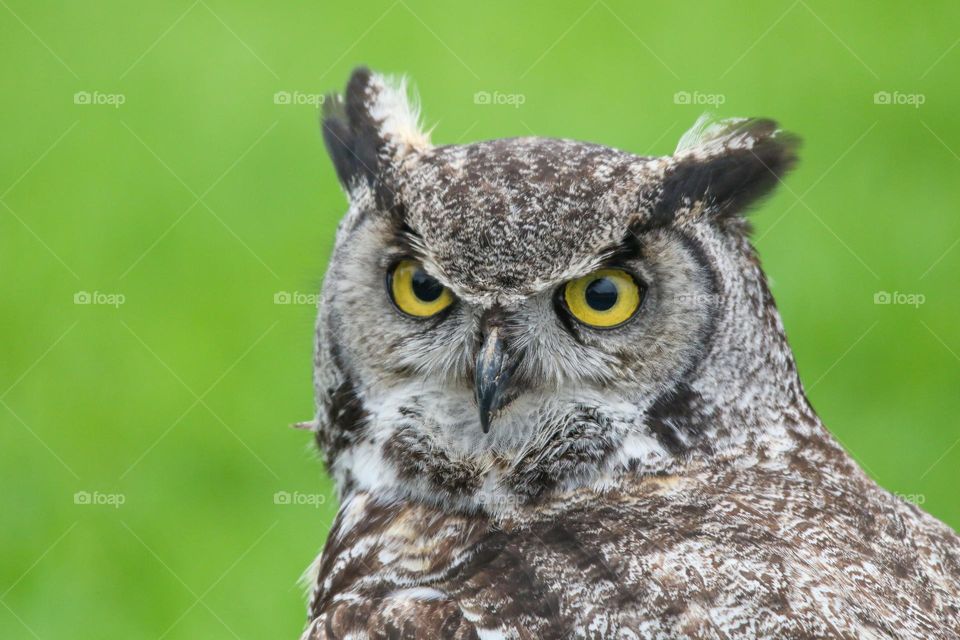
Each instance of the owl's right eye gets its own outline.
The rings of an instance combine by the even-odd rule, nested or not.
[[[454,301],[453,294],[438,281],[427,273],[419,262],[409,259],[403,259],[394,264],[388,272],[387,284],[391,298],[398,309],[405,314],[418,318],[426,318],[434,316],[450,306]]]

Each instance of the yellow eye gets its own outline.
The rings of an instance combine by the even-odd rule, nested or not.
[[[623,270],[610,268],[604,268],[578,279],[568,282],[565,286],[563,293],[565,303],[571,314],[579,321],[589,326],[599,328],[609,328],[622,324],[631,318],[640,306],[642,294],[635,278]]]
[[[454,300],[452,293],[424,270],[420,263],[409,259],[398,261],[388,274],[388,287],[392,298],[397,307],[403,312],[411,316],[422,318],[433,316],[450,306]]]

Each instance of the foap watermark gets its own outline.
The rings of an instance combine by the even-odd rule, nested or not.
[[[489,92],[481,90],[473,94],[473,102],[477,105],[510,106],[518,108],[524,104],[526,100],[525,94],[519,93],[506,93],[498,91]]]
[[[680,304],[701,306],[712,305],[718,305],[721,300],[720,294],[704,293],[680,293],[675,296],[675,300]]]
[[[306,93],[298,91],[279,91],[273,94],[273,103],[277,105],[307,105],[315,107],[321,107],[325,100],[325,94],[320,94]]]
[[[705,93],[698,91],[689,92],[687,91],[678,91],[673,96],[673,102],[677,105],[684,105],[707,106],[718,107],[726,102],[726,98],[724,94],[718,93]]]
[[[893,494],[898,498],[908,503],[913,504],[919,506],[924,504],[926,500],[925,494],[908,494],[896,492]]]
[[[91,292],[85,291],[76,291],[73,296],[73,302],[77,305],[93,305],[110,306],[117,308],[125,303],[125,295],[121,293],[112,293],[96,291]]]
[[[273,295],[274,304],[281,305],[305,305],[316,306],[319,302],[320,294],[314,293],[305,293],[297,291],[290,292],[286,291],[278,291]]]
[[[98,91],[88,92],[90,91],[80,91],[73,94],[73,101],[75,105],[92,106],[111,106],[117,109],[126,102],[126,98],[125,94],[119,93],[106,93]]]
[[[278,505],[311,506],[317,508],[326,503],[326,495],[320,494],[303,493],[298,491],[291,492],[285,491],[278,491],[273,494],[273,504]]]
[[[879,291],[874,293],[874,304],[879,305],[897,305],[912,306],[916,308],[925,303],[926,299],[924,294],[918,293],[908,293],[896,291],[892,292],[884,291]]]
[[[489,512],[509,511],[518,509],[522,506],[523,502],[519,496],[512,494],[487,494],[483,493],[476,496],[476,503],[485,510]]]
[[[919,93],[905,93],[897,91],[890,92],[888,91],[879,91],[873,94],[873,104],[880,105],[910,106],[917,108],[924,104],[926,100],[925,94]]]
[[[119,508],[125,504],[126,500],[125,494],[119,493],[105,493],[97,491],[79,491],[73,494],[73,500],[74,504],[84,506],[110,506],[115,508]]]

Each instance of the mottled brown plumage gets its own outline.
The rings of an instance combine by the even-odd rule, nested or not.
[[[481,515],[457,515],[414,503],[380,504],[365,492],[351,497],[331,533],[311,610],[314,638],[343,638],[355,633],[390,639],[390,621],[416,638],[477,637],[479,628],[518,638],[617,637],[783,638],[954,637],[960,625],[955,576],[960,575],[960,557],[954,533],[932,518],[879,488],[843,461],[845,454],[828,443],[811,449],[800,441],[794,451],[750,461],[733,456],[676,474],[627,479],[602,494],[582,489],[520,512],[498,524]],[[345,520],[359,523],[345,530]]]

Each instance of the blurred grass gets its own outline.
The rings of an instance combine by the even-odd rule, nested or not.
[[[957,176],[960,172],[959,6],[941,1],[905,10],[900,3],[754,2],[639,4],[618,1],[554,3],[283,3],[271,7],[246,1],[49,3],[0,1],[4,152],[0,158],[0,237],[2,353],[0,360],[0,477],[3,483],[0,570],[0,637],[297,637],[303,618],[303,596],[296,580],[321,546],[337,506],[306,436],[285,426],[311,415],[311,304],[274,305],[276,292],[315,292],[345,203],[319,141],[315,106],[274,104],[275,92],[314,94],[341,88],[356,63],[413,77],[438,143],[530,134],[588,139],[640,153],[666,154],[706,105],[675,105],[675,92],[722,95],[719,114],[773,116],[806,139],[800,168],[754,217],[757,240],[812,400],[826,422],[875,478],[893,491],[921,497],[927,510],[958,528],[960,376],[960,303],[953,292],[960,262]],[[77,291],[121,293],[126,301],[119,307],[73,304]],[[877,291],[921,293],[923,306],[874,305]],[[521,107],[474,104],[477,91],[523,94]],[[924,95],[921,107],[874,104],[877,91]],[[121,107],[73,104],[79,91],[123,95]],[[121,507],[74,504],[80,491],[123,495]],[[325,496],[322,506],[274,504],[276,491],[305,496]]]

